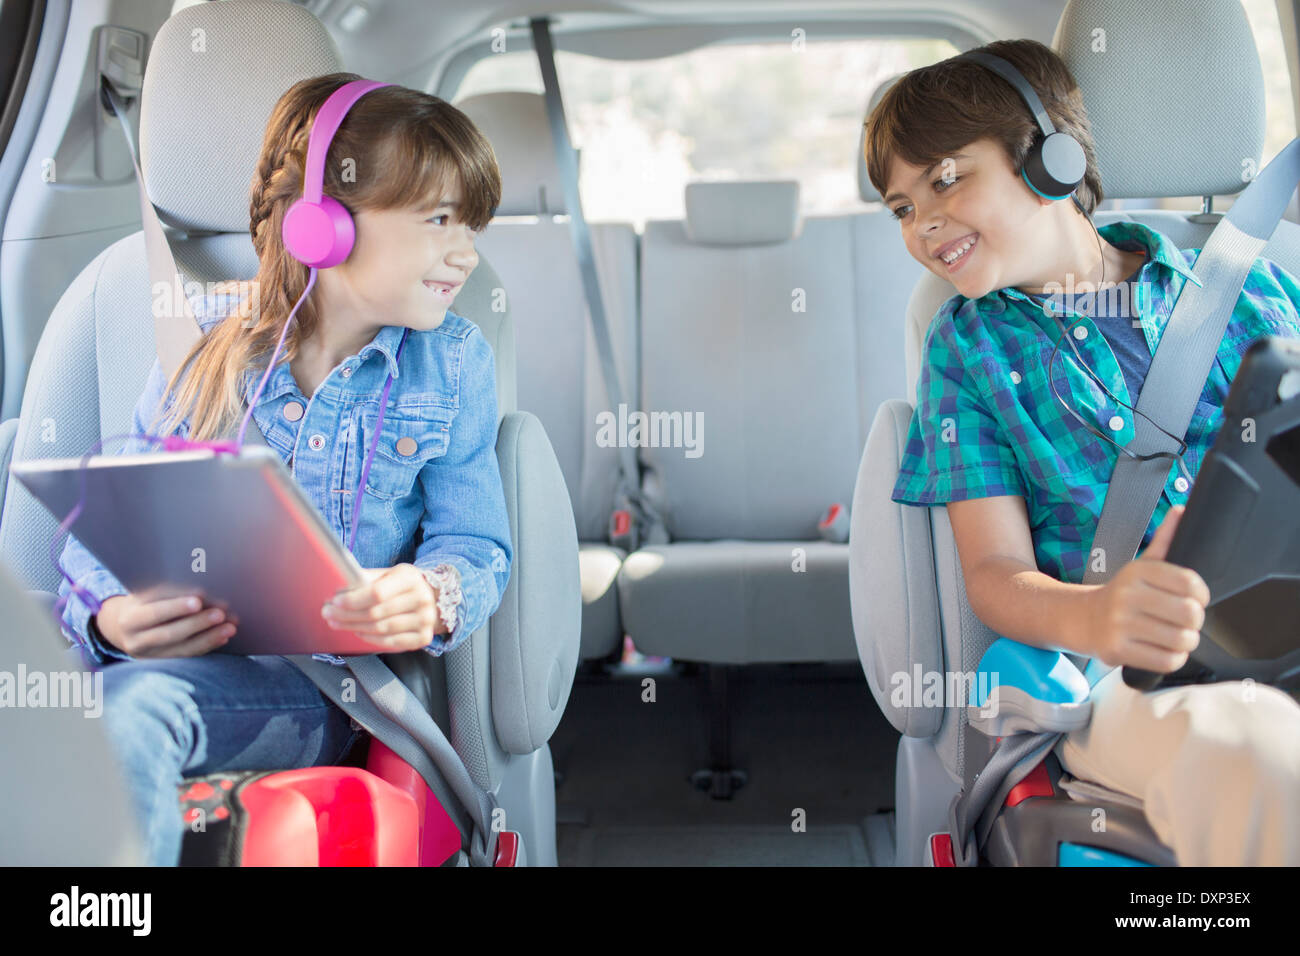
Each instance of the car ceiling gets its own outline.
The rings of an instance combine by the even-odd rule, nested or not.
[[[349,69],[365,76],[430,90],[457,53],[490,42],[492,28],[509,24],[505,47],[528,46],[526,20],[549,13],[557,48],[624,58],[650,58],[678,52],[701,43],[755,36],[788,36],[790,28],[803,27],[815,42],[818,27],[831,34],[923,31],[949,37],[963,46],[1002,37],[1028,37],[1049,43],[1066,0],[941,0],[919,3],[879,0],[822,0],[804,3],[759,0],[631,0],[560,5],[553,0],[466,3],[461,0],[293,0],[316,14],[330,30]]]

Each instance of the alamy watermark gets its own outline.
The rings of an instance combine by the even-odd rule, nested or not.
[[[174,318],[186,315],[186,300],[193,301],[220,295],[231,296],[240,301],[238,312],[244,316],[243,326],[248,329],[256,325],[260,312],[260,281],[256,279],[230,280],[202,283],[195,281],[182,282],[175,280],[155,282],[151,287],[152,301],[152,313],[155,318]]]
[[[103,710],[103,671],[28,671],[25,664],[20,663],[16,673],[0,669],[0,708],[59,708],[82,709],[85,718],[99,718]]]
[[[134,936],[148,936],[151,931],[151,892],[82,892],[78,885],[72,885],[67,893],[56,893],[50,899],[51,908],[49,922],[52,927],[112,927],[129,928]]]
[[[996,717],[996,696],[991,693],[999,684],[999,672],[924,671],[921,664],[916,662],[910,671],[896,671],[890,677],[890,704],[896,708],[927,707],[967,707],[980,701],[986,702],[981,706],[980,716]]]
[[[599,447],[658,447],[684,448],[686,458],[699,458],[703,451],[703,412],[656,411],[652,412],[636,411],[629,413],[627,404],[620,403],[617,414],[611,411],[602,411],[596,415],[596,442]]]
[[[1148,280],[1095,282],[1087,281],[1077,281],[1074,273],[1067,273],[1065,284],[1054,280],[1044,284],[1041,295],[1046,296],[1041,306],[1044,314],[1050,317],[1058,312],[1091,317],[1131,316],[1134,327],[1139,327],[1137,303],[1140,293],[1143,301],[1152,302],[1151,284]],[[1139,293],[1139,287],[1146,287],[1147,292]]]

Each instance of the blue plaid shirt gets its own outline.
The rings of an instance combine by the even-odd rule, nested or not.
[[[1074,346],[1113,395],[1130,405],[1137,404],[1110,343],[1122,334],[1112,323],[1138,320],[1150,354],[1154,354],[1179,292],[1190,279],[1199,250],[1179,250],[1165,235],[1135,222],[1116,222],[1098,230],[1107,241],[1122,249],[1146,252],[1146,261],[1136,275],[1131,309],[1111,310],[1109,319],[1085,302],[1059,320],[1037,300],[1013,288],[998,289],[976,300],[954,295],[938,311],[925,338],[915,407],[892,500],[908,504],[929,505],[990,496],[1015,495],[1025,498],[1038,569],[1060,580],[1081,584],[1113,467],[1121,452],[1076,421],[1054,396],[1047,377],[1049,357],[1062,332],[1081,312],[1085,316],[1071,332]],[[1188,428],[1184,460],[1194,479],[1223,421],[1223,404],[1246,349],[1261,336],[1300,338],[1300,284],[1272,261],[1260,258],[1249,272]],[[1123,447],[1134,438],[1134,413],[1113,400],[1080,368],[1068,343],[1061,342],[1052,376],[1058,392],[1078,413]],[[1165,489],[1141,542],[1144,549],[1171,506],[1186,503],[1190,487],[1172,462]]]
[[[269,377],[252,415],[272,449],[278,452],[309,500],[313,501],[338,540],[347,547],[364,460],[376,428],[380,395],[390,371],[394,377],[376,451],[367,479],[353,554],[364,568],[384,568],[407,562],[427,571],[448,564],[459,574],[461,596],[452,633],[436,636],[426,650],[437,656],[455,647],[486,622],[498,606],[508,583],[513,553],[496,451],[497,417],[495,366],[491,348],[476,325],[449,310],[438,328],[409,332],[398,365],[397,354],[404,327],[385,325],[367,345],[334,368],[309,398],[301,390],[283,357]],[[100,602],[128,590],[71,534],[59,561],[67,573]],[[58,594],[69,597],[63,615],[64,626],[94,663],[130,658],[87,626],[91,611],[63,580]],[[132,433],[149,434],[167,382],[156,359],[133,414]],[[204,333],[225,317],[238,301],[234,295],[219,293],[191,303]],[[243,384],[250,402],[266,367],[246,370]],[[140,439],[128,439],[118,454],[158,450]],[[190,424],[187,417],[176,431],[187,438]],[[343,658],[315,655],[338,665]]]

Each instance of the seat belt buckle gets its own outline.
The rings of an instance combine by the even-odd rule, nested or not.
[[[493,863],[493,867],[517,867],[519,859],[520,839],[519,832],[506,830],[498,833],[495,858]]]
[[[839,503],[831,505],[818,524],[818,533],[823,540],[834,543],[844,543],[848,541],[850,524],[848,511],[847,507]]]
[[[947,832],[938,832],[930,835],[929,842],[929,865],[935,867],[942,867],[955,868],[956,864],[953,851],[952,835]]]
[[[634,533],[634,527],[630,509],[618,508],[611,513],[609,536],[610,543],[615,546],[627,551],[635,550]]]

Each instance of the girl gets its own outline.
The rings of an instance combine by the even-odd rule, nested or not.
[[[366,584],[338,596],[321,611],[330,623],[372,640],[378,653],[420,649],[438,655],[458,645],[496,610],[508,581],[512,550],[495,449],[497,420],[494,355],[477,326],[447,309],[478,262],[473,243],[500,200],[500,176],[491,147],[463,113],[432,95],[391,85],[369,91],[349,109],[326,153],[323,191],[345,205],[356,223],[356,242],[346,261],[314,271],[288,254],[281,236],[285,212],[303,195],[306,154],[315,115],[331,94],[358,76],[333,74],[299,82],[281,97],[269,119],[251,191],[250,231],[260,263],[252,294],[237,300],[220,291],[195,305],[203,335],[168,382],[156,361],[135,412],[133,432],[205,441],[234,436],[249,404],[257,424],[334,531],[365,567]],[[139,811],[150,863],[176,864],[182,836],[176,786],[181,779],[227,769],[286,769],[335,763],[356,738],[348,717],[284,657],[207,653],[225,644],[239,625],[196,595],[149,601],[132,595],[70,535],[63,552],[61,597],[74,593],[62,618],[92,666],[112,664],[104,669],[105,719]],[[122,452],[150,450],[152,444],[134,437]]]

